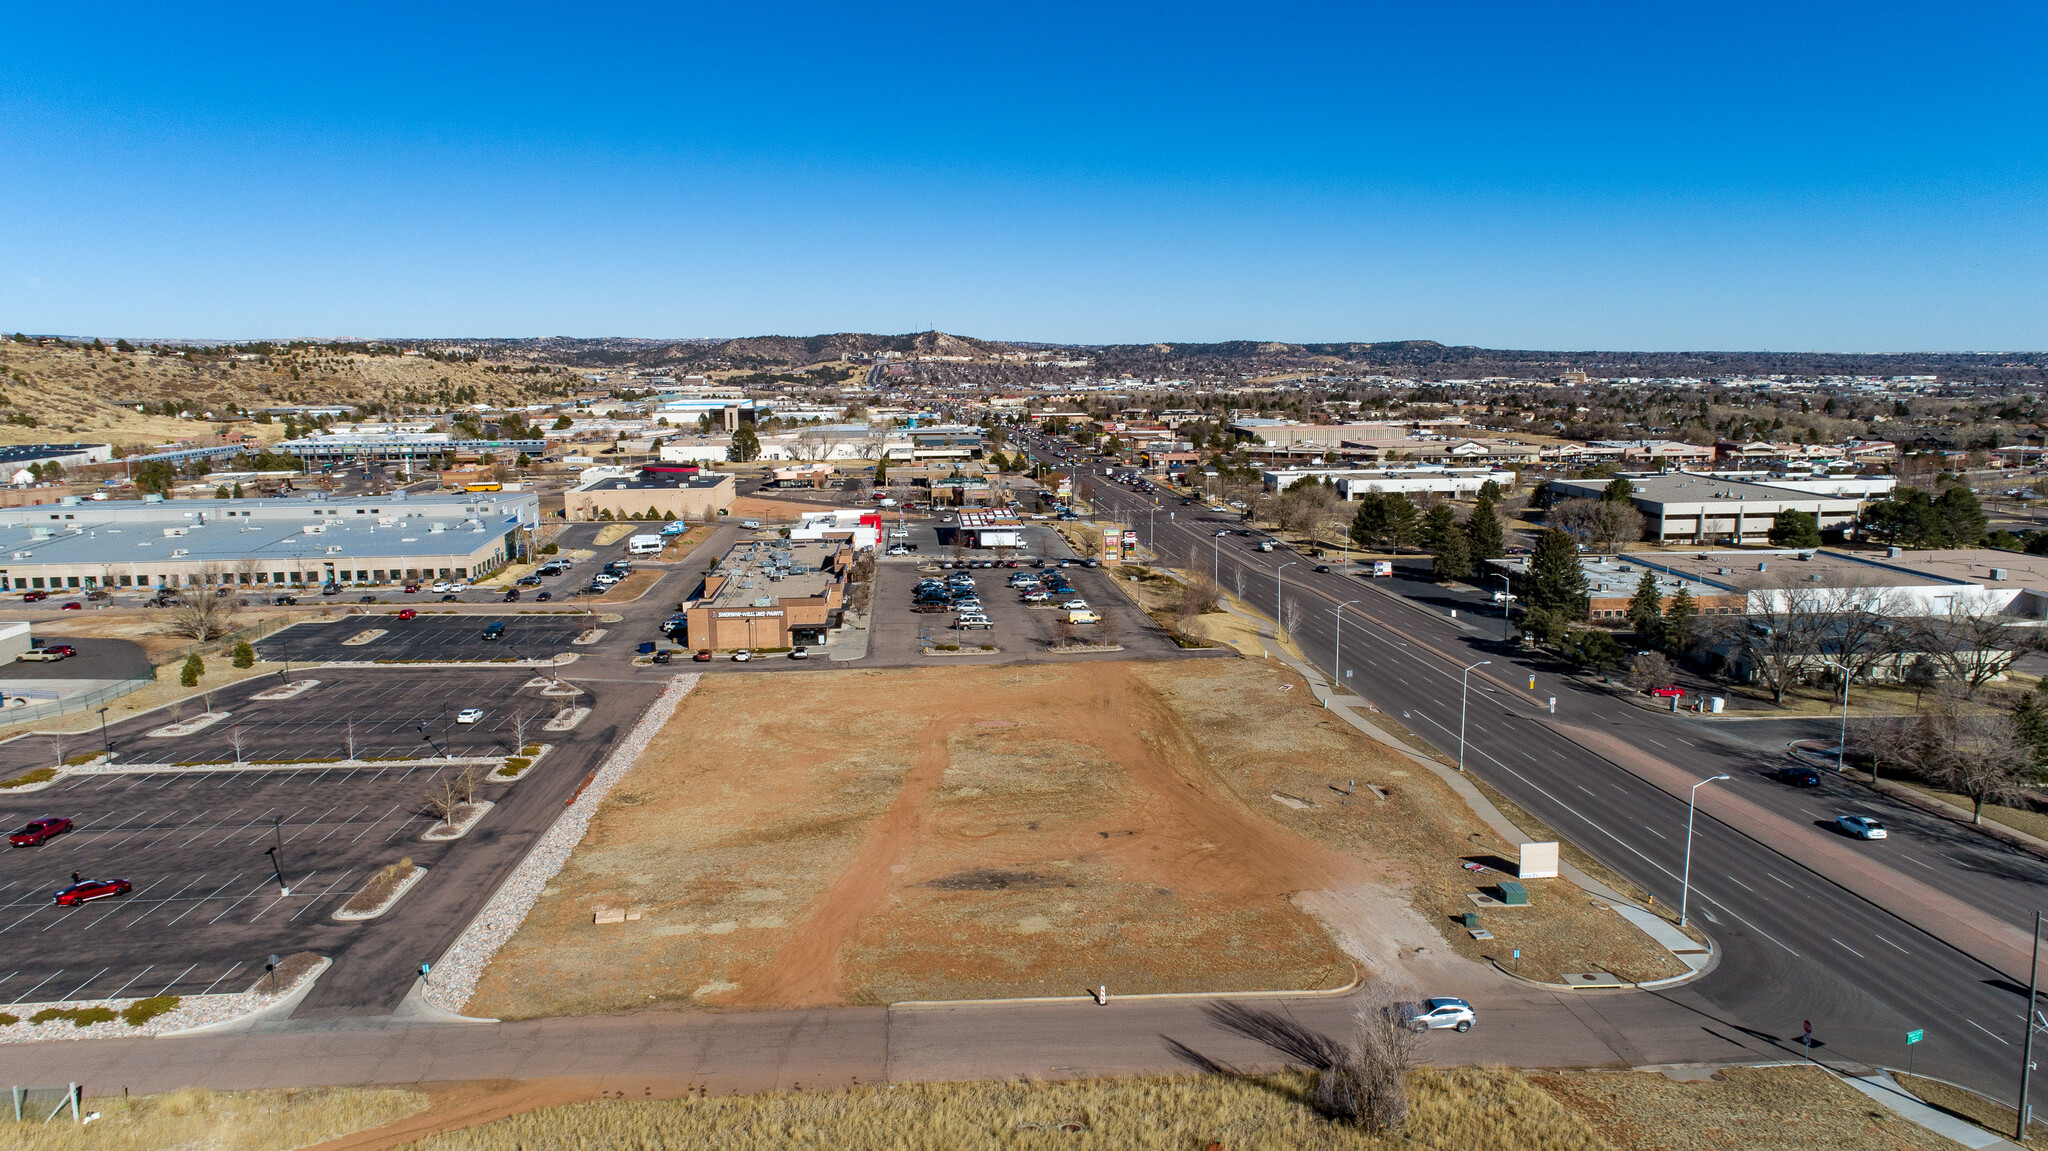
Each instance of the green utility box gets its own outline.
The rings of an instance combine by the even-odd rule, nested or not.
[[[1529,902],[1527,890],[1518,882],[1510,880],[1504,880],[1499,883],[1498,888],[1501,902],[1508,906],[1526,906]]]
[[[1479,917],[1477,912],[1468,911],[1463,914],[1463,926],[1468,929],[1478,928],[1479,924]]]

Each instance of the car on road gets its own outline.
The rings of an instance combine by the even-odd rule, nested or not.
[[[506,591],[502,598],[502,602],[511,602],[518,601],[521,597],[521,592],[516,588],[511,588]]]
[[[53,902],[60,906],[74,906],[98,899],[128,894],[132,890],[132,884],[128,879],[87,879],[53,893]]]
[[[50,838],[71,830],[74,822],[66,817],[45,816],[31,821],[9,836],[10,847],[31,847],[38,846]]]
[[[541,577],[537,575],[528,575],[520,578],[516,582],[517,586],[528,587],[538,586],[543,582]]]
[[[416,594],[422,590],[422,585],[415,583],[408,583],[403,588],[404,592],[410,594]]]
[[[79,601],[69,601],[60,606],[60,611],[81,611],[83,604]]]
[[[1325,564],[1317,564],[1313,570],[1317,573],[1330,573],[1332,569],[1331,565]]]
[[[1821,774],[1809,766],[1783,766],[1776,771],[1775,777],[1782,782],[1798,787],[1806,788],[1819,786],[1821,782]]]
[[[536,597],[536,602],[543,602],[552,600],[552,593],[544,590],[538,593]]]
[[[1461,1033],[1469,1031],[1476,1022],[1476,1014],[1467,1000],[1453,997],[1434,997],[1417,1004],[1408,1005],[1404,1012],[1408,1029],[1418,1032],[1435,1029],[1452,1029]]]
[[[666,664],[672,661],[673,653],[670,649],[662,649],[655,651],[652,655],[652,662],[656,664]]]
[[[449,593],[440,596],[440,602],[460,602],[461,598],[459,594]]]
[[[909,554],[909,549],[901,545],[895,545],[887,549],[886,554],[894,556]]]
[[[44,590],[31,590],[23,593],[23,601],[29,603],[38,602],[48,598],[49,593]]]
[[[1650,689],[1649,694],[1659,698],[1683,698],[1686,694],[1685,688],[1675,685],[1664,685]]]
[[[708,649],[699,649],[693,654],[692,658],[693,662],[710,662],[713,657],[713,653]]]
[[[373,604],[378,602],[378,597],[373,594],[369,595],[363,595],[356,601],[361,604]]]
[[[455,716],[455,722],[462,724],[472,724],[481,720],[484,714],[483,710],[479,708],[465,708]]]
[[[1852,837],[1868,840],[1884,839],[1888,837],[1888,831],[1880,821],[1870,817],[1846,814],[1837,816],[1834,821],[1837,828]]]
[[[746,662],[750,661],[752,657],[750,651],[746,649],[741,649],[734,652],[731,658],[732,662]]]
[[[408,607],[397,613],[398,620],[411,620],[416,618],[418,613],[416,609]]]
[[[809,658],[808,648],[803,645],[796,645],[791,648],[788,657],[793,660],[803,660]]]

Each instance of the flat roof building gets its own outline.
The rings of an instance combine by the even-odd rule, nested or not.
[[[394,583],[427,578],[478,578],[498,569],[521,552],[522,533],[538,526],[538,498],[530,493],[471,493],[409,497],[395,493],[377,497],[215,500],[74,501],[28,508],[0,509],[0,590],[142,589],[226,585],[253,587]]]
[[[736,493],[736,478],[728,473],[707,472],[688,466],[650,466],[625,474],[607,471],[564,493],[564,518],[575,522],[602,518],[709,521],[714,520],[731,505]]]
[[[839,540],[808,540],[746,541],[733,546],[706,577],[701,595],[686,608],[686,636],[690,646],[715,650],[770,649],[823,643],[837,613],[843,608],[847,579],[855,552]]]
[[[1727,543],[1766,542],[1780,512],[1799,511],[1814,514],[1821,529],[1846,527],[1854,522],[1865,501],[1860,495],[1840,496],[1688,473],[1631,478],[1633,505],[1645,516],[1645,538],[1658,542]],[[1551,480],[1549,489],[1553,497],[1601,499],[1610,480]]]

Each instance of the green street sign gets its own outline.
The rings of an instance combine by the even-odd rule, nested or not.
[[[1921,1042],[1924,1037],[1924,1030],[1917,1029],[1908,1032],[1906,1036],[1906,1041],[1909,1045]]]

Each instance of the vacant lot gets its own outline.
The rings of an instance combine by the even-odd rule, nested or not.
[[[1296,901],[1330,917],[1349,947],[1368,955],[1392,933],[1445,927],[1482,885],[1460,863],[1504,850],[1432,775],[1395,763],[1382,746],[1331,720],[1290,672],[1254,660],[874,670],[802,677],[737,674],[707,677],[597,817],[586,840],[486,976],[470,1011],[504,1018],[619,1010],[657,1002],[759,1007],[1078,993],[1103,983],[1120,992],[1336,987],[1353,979],[1353,965]],[[1498,934],[1526,933],[1524,972],[1601,969],[1662,975],[1649,942],[1563,881],[1537,882],[1531,908],[1493,917]],[[639,909],[639,919],[596,926],[596,907]],[[1333,789],[1356,776],[1356,797]]]
[[[1848,1151],[1909,1151],[1958,1146],[1902,1119],[1818,1067],[1728,1068],[1703,1081],[1677,1082],[1653,1073],[1584,1071],[1530,1074],[1529,1081],[1554,1097],[1619,1148],[1629,1151],[1772,1151],[1815,1148]]]

